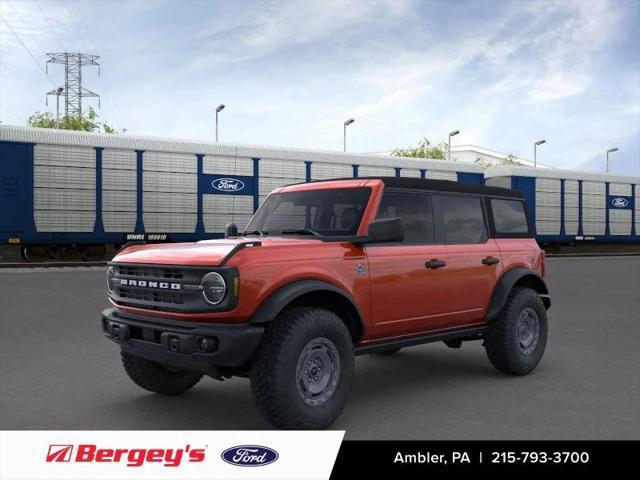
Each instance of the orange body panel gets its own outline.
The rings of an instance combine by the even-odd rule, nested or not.
[[[364,247],[348,242],[327,242],[309,237],[258,237],[253,236],[193,243],[146,245],[129,247],[114,258],[115,262],[148,264],[216,267],[239,242],[260,240],[262,246],[243,248],[226,263],[237,268],[239,273],[239,304],[231,311],[188,314],[130,307],[114,304],[119,310],[169,319],[211,323],[244,323],[249,321],[263,302],[281,287],[298,280],[319,280],[332,284],[350,295],[360,310],[365,331],[360,343],[484,323],[491,299],[498,281],[505,272],[516,267],[525,267],[544,276],[544,255],[533,238],[503,239],[489,239],[483,244],[443,245],[372,244]],[[372,193],[358,230],[358,235],[366,235],[368,225],[375,217],[384,187],[382,180],[354,179],[293,185],[279,189],[274,192],[361,187],[371,188]],[[443,260],[447,268],[429,269],[424,266],[429,260]],[[496,257],[501,261],[496,265],[486,265],[481,262],[485,257]]]

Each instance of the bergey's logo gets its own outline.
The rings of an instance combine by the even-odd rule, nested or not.
[[[48,451],[46,458],[46,462],[50,463],[53,462],[69,462],[73,451],[73,445],[50,445]]]
[[[222,459],[227,463],[238,466],[249,467],[263,466],[275,462],[279,457],[278,453],[274,450],[267,447],[256,445],[244,445],[232,447],[226,450],[221,454]]]
[[[616,197],[611,200],[611,203],[613,207],[618,208],[624,208],[628,206],[629,205],[629,201],[625,198],[621,197]]]
[[[119,463],[129,467],[140,467],[148,463],[160,464],[166,467],[179,467],[183,462],[194,463],[202,463],[205,459],[205,448],[192,448],[190,444],[182,448],[101,448],[94,444],[83,444],[73,445],[51,444],[46,457],[46,463],[70,462],[77,463]]]
[[[212,182],[212,186],[215,190],[226,192],[232,192],[241,191],[245,186],[243,182],[237,179],[231,178],[218,178]]]

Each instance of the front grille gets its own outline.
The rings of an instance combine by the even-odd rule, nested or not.
[[[116,275],[142,279],[147,278],[151,278],[169,280],[182,280],[184,277],[184,269],[180,268],[156,267],[148,267],[125,265],[117,265],[119,266],[114,266]]]
[[[136,300],[140,301],[151,302],[159,304],[178,305],[182,305],[184,302],[184,294],[172,292],[145,288],[146,289],[140,288],[119,286],[117,288],[119,296],[126,301]]]
[[[172,284],[199,283],[201,272],[190,270],[185,272],[185,268],[165,266],[118,264],[113,264],[116,281],[114,287],[114,300],[122,305],[147,308],[157,310],[179,311],[186,302],[185,297],[188,293],[183,290],[178,290],[148,286],[152,281],[156,284],[163,282]],[[120,277],[148,284],[144,286],[128,285],[120,285],[117,281]]]
[[[234,277],[238,275],[236,267],[183,266],[144,264],[131,264],[112,262],[110,266],[109,274],[111,289],[109,294],[112,301],[118,305],[159,311],[196,313],[229,310],[235,308],[237,301],[237,297],[231,293],[226,295],[224,300],[217,306],[210,305],[205,301],[201,289],[197,288],[206,274],[212,271],[216,271],[223,275],[228,285],[233,285]]]

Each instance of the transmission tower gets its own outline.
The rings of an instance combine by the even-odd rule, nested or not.
[[[100,73],[100,65],[97,60],[101,57],[95,55],[76,53],[46,53],[49,58],[46,64],[46,70],[48,73],[48,64],[60,64],[64,65],[65,71],[65,81],[63,93],[65,100],[65,116],[82,116],[82,99],[88,97],[97,97],[99,102],[99,95],[83,86],[82,81],[82,70],[83,66],[98,66],[98,76]],[[47,95],[60,95],[58,88],[47,93]]]

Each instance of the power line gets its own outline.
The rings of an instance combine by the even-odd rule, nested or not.
[[[14,12],[15,16],[29,36],[34,40],[40,50],[44,52],[46,48],[42,46],[42,45],[34,34],[33,29],[28,26],[22,19],[19,12],[15,9],[11,3],[5,1],[5,5],[6,5]]]
[[[115,96],[113,94],[107,72],[105,70],[105,79],[103,83],[102,76],[98,77],[103,88],[107,93],[107,98],[112,107],[115,114],[122,127],[124,124],[123,119],[120,113]],[[78,12],[78,16],[80,23],[84,30],[89,41],[98,55],[100,53],[88,27],[87,26],[84,20],[81,7],[77,0],[74,0],[76,8]]]
[[[89,49],[86,44],[79,27],[71,10],[68,5],[66,0],[63,0],[63,4],[65,8],[69,14],[70,19],[71,19],[74,26],[78,35],[79,40],[80,39],[85,51],[89,52]]]
[[[58,35],[50,21],[50,20],[41,6],[39,2],[39,0],[35,0],[36,5],[37,5],[51,32],[52,32],[56,39],[58,43],[62,48],[62,50],[67,51],[66,47],[65,46]]]
[[[0,18],[5,24],[16,38],[22,46],[27,52],[37,66],[42,71],[53,86],[56,86],[55,82],[51,79],[46,71],[40,64],[36,58],[26,45],[19,36],[13,29],[3,16],[0,13]]]
[[[0,109],[3,109],[8,113],[14,117],[19,121],[21,122],[24,120],[16,114],[5,106],[6,105],[0,105]]]
[[[36,93],[38,89],[33,86],[30,82],[25,81],[21,75],[20,75],[6,64],[0,60],[0,66],[2,66],[4,70],[12,74],[21,84],[23,86],[29,87],[32,90],[26,89],[31,93],[41,101],[41,95]]]

